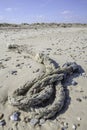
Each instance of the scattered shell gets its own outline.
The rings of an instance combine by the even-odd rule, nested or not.
[[[0,120],[3,118],[4,114],[2,113],[0,113]]]
[[[6,124],[5,121],[6,120],[1,120],[0,122],[0,126],[4,126]]]
[[[30,120],[30,124],[34,126],[38,123],[38,119],[33,118],[33,119]]]
[[[40,125],[44,124],[45,123],[45,119],[40,119]]]
[[[18,112],[14,112],[13,115],[10,116],[10,119],[13,121],[18,121],[19,119],[19,113]]]
[[[77,126],[74,124],[73,123],[72,128],[74,130],[76,130]]]

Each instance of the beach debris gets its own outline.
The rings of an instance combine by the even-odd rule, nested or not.
[[[30,121],[30,123],[32,126],[36,126],[34,125],[38,124],[39,120],[34,118],[33,117]]]
[[[74,130],[78,129],[76,128],[78,127],[74,124],[73,123],[72,128]]]
[[[4,114],[2,113],[0,113],[0,120],[3,118]]]
[[[5,120],[0,120],[0,126],[4,126],[6,124]]]
[[[14,112],[10,117],[11,120],[14,121],[18,121],[19,119],[19,113],[18,112]]]
[[[67,63],[61,67],[52,59],[50,58],[46,55],[42,53],[38,53],[36,54],[35,52],[31,52],[28,50],[25,49],[27,48],[23,46],[19,46],[18,48],[17,46],[17,50],[21,50],[27,52],[28,55],[37,62],[43,64],[45,67],[45,71],[42,76],[40,76],[35,79],[31,81],[26,82],[25,84],[17,89],[11,94],[8,96],[8,100],[10,104],[20,109],[25,111],[29,111],[30,113],[31,120],[30,123],[34,125],[35,124],[37,124],[39,119],[49,119],[53,117],[63,108],[65,100],[65,92],[63,84],[64,75],[66,74],[66,78],[68,74],[69,75],[73,75],[73,73],[78,72],[79,67],[75,62],[71,62]]]
[[[76,84],[77,86],[77,82],[73,80],[71,84],[75,86]]]

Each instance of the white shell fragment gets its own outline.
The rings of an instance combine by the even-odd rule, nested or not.
[[[19,115],[16,111],[15,113],[12,113],[14,114],[10,116],[10,119],[13,121],[18,121],[19,117]]]

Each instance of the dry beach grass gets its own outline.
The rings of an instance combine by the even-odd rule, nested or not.
[[[0,126],[0,130],[22,130],[26,129],[34,130],[32,129],[40,130],[38,129],[45,130],[43,129],[49,130],[53,130],[53,129],[57,130],[62,128],[67,127],[67,130],[77,129],[78,130],[86,130],[87,128],[86,119],[87,121],[87,111],[86,113],[87,107],[87,61],[87,25],[75,24],[54,24],[56,23],[48,24],[35,24],[29,25],[25,24],[17,25],[8,25],[8,28],[6,24],[4,26],[0,24],[0,122],[4,120],[5,120],[5,124],[4,126]],[[78,75],[77,73],[73,76],[68,77],[64,85],[64,88],[66,92],[66,99],[65,104],[61,112],[57,114],[55,118],[54,119],[46,120],[40,127],[39,125],[33,126],[30,124],[29,117],[30,114],[28,112],[20,110],[17,108],[13,106],[8,103],[8,95],[10,95],[13,91],[27,82],[40,76],[42,76],[45,70],[44,65],[40,64],[30,57],[28,53],[23,52],[19,51],[9,51],[7,46],[11,44],[16,44],[20,46],[23,45],[27,45],[27,49],[36,53],[40,52],[48,56],[58,63],[59,66],[62,66],[64,63],[69,62],[75,62],[81,66],[83,70],[83,72]],[[13,121],[10,119],[10,115],[16,111],[20,112],[18,121]],[[73,81],[77,83],[75,86]]]

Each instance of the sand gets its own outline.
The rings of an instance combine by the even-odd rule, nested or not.
[[[52,26],[46,27],[47,26],[41,27],[42,26],[37,27],[36,25],[36,28],[12,28],[0,28],[0,113],[4,113],[3,119],[4,119],[6,123],[3,127],[1,126],[0,125],[0,130],[28,130],[26,129],[34,130],[32,129],[41,130],[53,130],[53,129],[57,130],[59,129],[68,123],[68,127],[67,130],[72,130],[73,123],[77,126],[76,130],[86,130],[87,128],[87,111],[86,113],[87,107],[87,27],[81,27],[83,26],[77,27],[56,27]],[[19,53],[13,52],[8,50],[8,45],[10,44],[27,45],[29,49],[35,52],[42,52],[47,55],[51,58],[55,60],[60,66],[67,62],[75,62],[81,66],[83,68],[84,72],[78,76],[72,77],[67,81],[66,86],[67,99],[64,107],[60,113],[53,119],[52,120],[48,120],[41,126],[36,125],[34,128],[30,123],[31,122],[26,123],[24,122],[24,118],[29,115],[29,113],[19,110],[15,107],[11,106],[8,102],[8,94],[9,94],[14,90],[28,81],[30,81],[35,78],[42,74],[44,70],[44,66],[38,63],[29,57],[29,55],[24,53]],[[9,119],[10,115],[15,111],[19,111],[20,113],[20,121],[12,121]],[[72,80],[76,81],[78,85],[72,85],[71,82]]]

